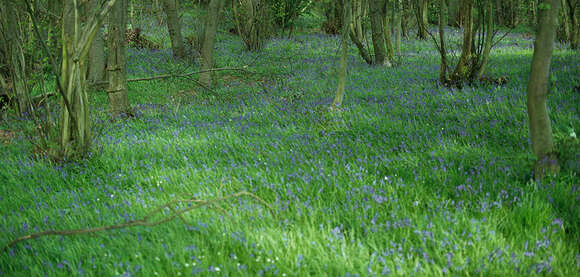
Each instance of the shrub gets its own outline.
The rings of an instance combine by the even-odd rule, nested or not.
[[[268,4],[268,0],[235,0],[233,4],[233,14],[237,32],[242,39],[246,47],[250,51],[260,51],[264,46],[266,41],[270,35],[270,31],[272,24],[271,6]]]

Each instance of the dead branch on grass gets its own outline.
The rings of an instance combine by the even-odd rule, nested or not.
[[[233,67],[215,68],[180,74],[166,74],[148,77],[139,78],[127,79],[127,82],[131,82],[148,81],[163,79],[172,78],[182,78],[191,76],[197,74],[206,72],[227,71],[241,71],[247,73],[255,73],[247,69],[247,65],[243,67]],[[108,81],[96,82],[95,85],[104,85],[108,84]]]
[[[5,245],[3,249],[7,251],[13,246],[21,242],[47,236],[68,236],[84,234],[89,234],[99,232],[138,226],[153,226],[168,222],[178,218],[187,224],[182,215],[192,210],[205,206],[212,206],[218,208],[218,210],[225,211],[216,204],[231,199],[246,196],[251,198],[265,206],[273,216],[275,215],[274,211],[268,203],[253,193],[243,191],[232,194],[208,200],[196,199],[179,199],[168,202],[152,210],[141,219],[129,221],[125,223],[98,227],[86,229],[60,230],[51,230],[34,233],[14,239]],[[170,215],[152,222],[150,218],[167,208],[174,212]],[[172,206],[179,203],[196,204],[181,210],[177,210]]]

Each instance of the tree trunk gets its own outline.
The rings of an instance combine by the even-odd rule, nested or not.
[[[87,79],[89,84],[93,84],[98,83],[105,80],[105,47],[104,49],[105,44],[101,27],[97,32],[89,50],[88,67],[88,74]],[[89,1],[89,5],[88,14],[93,12],[99,8],[96,1]]]
[[[81,25],[80,18],[80,12],[78,4],[78,0],[71,1],[65,1],[63,6],[62,31],[62,60],[61,73],[59,83],[59,89],[63,96],[61,99],[60,136],[60,155],[65,158],[70,157],[76,154],[82,155],[86,154],[90,146],[90,127],[88,97],[86,90],[86,61],[88,52],[93,39],[104,18],[116,0],[110,0],[106,2],[101,12],[95,16],[92,16],[87,19],[87,23]]]
[[[400,50],[401,44],[401,27],[402,29],[401,10],[402,5],[401,1],[403,0],[395,0],[395,4],[394,9],[395,13],[394,14],[395,36],[395,50],[396,54],[400,55],[401,53],[401,48]]]
[[[472,58],[473,37],[473,4],[472,0],[462,0],[462,14],[464,15],[463,24],[463,42],[461,55],[458,63],[456,67],[451,76],[452,81],[456,82],[460,82],[468,79],[470,72],[471,62]]]
[[[172,47],[173,54],[174,56],[182,59],[186,57],[186,53],[181,32],[181,25],[176,6],[176,0],[162,0],[163,8],[166,14],[167,18],[167,25]]]
[[[107,61],[108,79],[109,79],[107,92],[110,104],[110,110],[113,115],[131,114],[127,92],[126,69],[125,36],[127,20],[127,0],[117,0],[109,16],[109,22],[108,49],[109,53]]]
[[[427,20],[428,4],[428,0],[417,0],[416,3],[416,14],[418,29],[417,37],[423,40],[427,38],[427,28],[428,24]]]
[[[22,48],[23,42],[23,38],[18,20],[17,9],[12,1],[4,1],[0,6],[0,16],[2,16],[0,34],[2,34],[3,46],[7,62],[12,85],[11,89],[12,95],[15,99],[14,106],[18,114],[23,115],[33,110],[30,98],[30,89],[27,83],[26,66],[26,62],[24,58],[24,51]]]
[[[384,34],[384,38],[386,49],[386,54],[387,56],[385,61],[384,64],[385,65],[389,67],[392,65],[392,61],[394,61],[394,53],[393,44],[391,38],[391,34],[389,24],[389,19],[387,11],[387,1],[384,1],[384,3],[382,3],[382,13]]]
[[[211,0],[209,7],[208,13],[205,19],[204,38],[201,51],[201,71],[208,70],[213,68],[213,53],[216,37],[219,14],[225,3],[224,0]],[[211,86],[211,72],[201,72],[199,79],[200,83],[208,87]]]
[[[369,0],[369,7],[372,33],[372,41],[375,55],[374,64],[381,65],[387,64],[385,44],[385,31],[388,36],[388,28],[385,26],[383,26],[383,18],[387,18],[385,17],[382,12],[385,2],[381,0]]]
[[[533,56],[531,66],[530,76],[527,89],[527,104],[531,139],[533,151],[537,158],[535,166],[535,175],[536,179],[540,179],[547,174],[555,174],[559,171],[559,167],[557,157],[555,153],[550,120],[546,104],[548,92],[549,73],[554,41],[556,33],[558,13],[561,2],[558,0],[543,0],[540,6],[539,13],[539,25],[535,40]]]
[[[481,30],[479,36],[483,36],[483,48],[479,54],[478,52],[478,62],[472,73],[472,79],[478,79],[482,77],[485,71],[487,63],[491,50],[493,42],[494,20],[493,14],[494,9],[493,5],[491,1],[487,1],[484,5],[485,5],[481,12],[484,15],[480,15],[483,19]]]
[[[503,10],[504,10],[502,4],[503,1],[501,0],[495,0],[496,12],[497,23],[501,26],[504,26],[505,22],[504,18],[505,16]]]
[[[331,109],[334,110],[339,110],[342,104],[344,98],[346,81],[347,71],[347,60],[346,62],[348,45],[347,43],[349,31],[349,22],[351,22],[351,6],[350,0],[342,0],[343,6],[343,24],[341,32],[341,51],[340,66],[338,74],[338,85],[334,100],[333,101]]]
[[[446,4],[446,0],[440,0],[439,7],[439,30],[440,48],[439,50],[441,58],[440,72],[439,79],[441,83],[445,85],[449,82],[447,74],[448,67],[447,62],[447,54],[446,49],[444,28],[447,26],[447,22],[448,10]]]
[[[366,31],[362,22],[365,14],[366,7],[362,6],[366,3],[365,0],[354,0],[346,7],[351,9],[349,19],[351,20],[346,24],[349,26],[350,30],[349,34],[353,42],[356,46],[361,56],[367,64],[373,64],[373,60],[367,49],[364,44],[365,39]]]
[[[570,45],[571,49],[580,49],[580,0],[561,0],[562,8],[563,19],[563,23],[564,27],[566,40]]]
[[[0,16],[3,16],[0,20],[0,33],[2,37],[4,51],[6,56],[10,77],[12,82],[11,93],[11,97],[15,98],[14,105],[16,112],[22,115],[32,110],[30,95],[30,91],[27,82],[26,65],[23,48],[23,39],[17,17],[17,10],[13,2],[9,0],[0,4]]]

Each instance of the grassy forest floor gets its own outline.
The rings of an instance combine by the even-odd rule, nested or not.
[[[526,87],[534,40],[516,34],[506,37],[492,53],[488,70],[490,76],[505,76],[509,81],[503,86],[480,84],[453,91],[436,84],[440,61],[431,42],[405,38],[399,64],[392,68],[366,66],[352,45],[349,51],[347,89],[343,112],[331,115],[328,111],[337,83],[338,37],[313,33],[301,33],[290,39],[272,39],[261,53],[246,53],[239,38],[221,31],[215,51],[217,67],[247,67],[256,73],[217,72],[215,90],[205,91],[186,78],[129,83],[129,95],[136,117],[113,121],[108,120],[106,94],[101,91],[90,92],[96,133],[92,153],[87,159],[61,164],[34,156],[34,146],[26,137],[34,127],[28,120],[10,116],[0,122],[4,136],[0,138],[0,246],[19,236],[39,231],[97,227],[139,219],[155,207],[178,198],[208,199],[245,190],[258,195],[273,206],[275,217],[261,204],[245,198],[191,211],[183,216],[187,225],[178,219],[158,226],[130,228],[80,236],[48,237],[26,241],[0,253],[0,275],[76,275],[173,276],[198,274],[264,276],[368,276],[390,274],[403,276],[472,275],[492,276],[533,275],[575,276],[580,272],[580,147],[573,135],[580,130],[579,110],[580,54],[557,46],[552,64],[553,90],[548,99],[554,134],[563,164],[560,176],[541,183],[531,182],[533,160],[529,142],[526,107]],[[179,62],[172,59],[170,50],[128,49],[128,72],[132,78],[199,69],[197,62]],[[145,34],[167,44],[163,26],[144,26]]]

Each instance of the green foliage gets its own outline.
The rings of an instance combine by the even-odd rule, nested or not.
[[[551,9],[551,7],[549,3],[543,2],[538,5],[538,9],[541,10],[546,11]]]
[[[303,14],[308,11],[308,9],[312,3],[312,0],[269,0],[274,18],[274,22],[283,29],[288,28],[293,28],[296,19]]]

